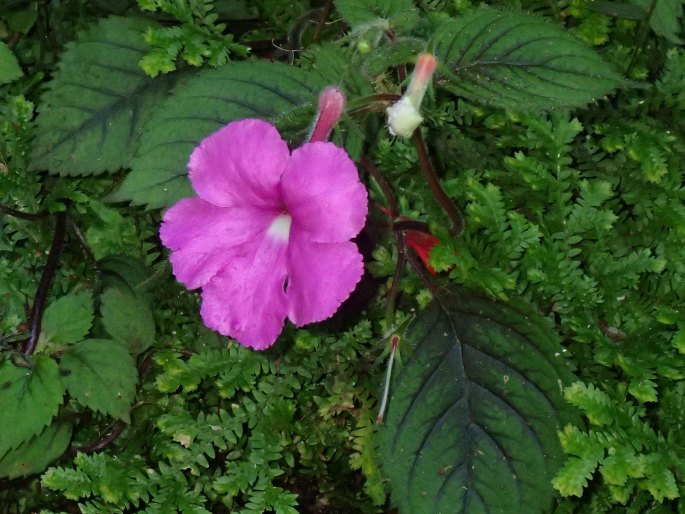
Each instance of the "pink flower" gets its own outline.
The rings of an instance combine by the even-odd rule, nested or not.
[[[291,153],[275,127],[259,119],[247,119],[231,123],[204,139],[192,153],[189,163],[189,178],[198,196],[181,200],[165,213],[160,231],[162,242],[173,251],[170,258],[176,278],[190,289],[202,288],[201,316],[208,327],[255,349],[263,349],[272,345],[282,330],[286,317],[299,326],[323,320],[331,316],[354,289],[363,274],[363,259],[351,239],[364,227],[367,211],[367,194],[355,166],[345,151],[331,143],[319,141],[307,143]]]

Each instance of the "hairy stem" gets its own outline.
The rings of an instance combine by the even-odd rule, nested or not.
[[[314,33],[312,39],[313,43],[314,42],[318,41],[320,37],[329,15],[332,8],[333,0],[327,0],[326,4],[325,4]]]
[[[420,221],[410,220],[403,220],[402,219],[393,221],[392,225],[393,231],[399,231],[412,230],[420,232],[427,234],[432,234],[428,224]]]
[[[36,293],[31,313],[30,328],[29,338],[25,343],[23,347],[23,353],[26,355],[32,355],[37,345],[41,329],[42,319],[48,294],[57,268],[65,237],[66,232],[67,216],[66,212],[61,212],[56,215],[55,229],[50,250]]]
[[[464,225],[462,216],[459,210],[448,196],[440,184],[429,156],[420,129],[416,129],[413,134],[412,139],[417,150],[420,165],[431,191],[438,202],[449,217],[452,223],[450,234],[454,237],[458,236],[463,231]]]
[[[398,203],[390,186],[376,166],[366,156],[362,156],[360,162],[366,170],[376,181],[379,185],[387,202],[391,217],[392,217],[393,221],[400,216]]]
[[[397,102],[402,96],[390,93],[379,93],[350,101],[348,104],[348,114],[352,115],[364,112],[380,111],[385,109],[387,105]]]

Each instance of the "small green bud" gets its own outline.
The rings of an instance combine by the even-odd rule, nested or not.
[[[364,54],[368,54],[372,49],[371,44],[367,41],[363,39],[362,39],[358,41],[357,45],[357,49],[360,53]]]

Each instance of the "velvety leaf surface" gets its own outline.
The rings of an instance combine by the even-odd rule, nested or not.
[[[561,28],[535,16],[517,12],[503,12],[490,9],[481,9],[455,20],[448,21],[439,28],[433,40],[435,53],[439,62],[437,84],[467,99],[490,103],[504,107],[522,107],[549,108],[557,106],[580,106],[601,97],[622,84],[623,80],[596,52]]]
[[[16,366],[7,359],[0,366],[0,457],[9,450],[17,447],[37,434],[47,425],[57,413],[63,399],[64,387],[56,362],[45,356],[35,356],[31,367],[22,367]]]
[[[129,410],[134,397],[137,380],[137,372],[134,360],[123,345],[114,340],[84,340],[74,345],[71,350],[62,355],[60,367],[69,394],[82,404],[94,410],[129,422]]]
[[[337,9],[343,17],[350,25],[354,26],[386,20],[400,16],[406,18],[413,17],[414,13],[414,6],[412,0],[337,0],[335,3]]]
[[[449,513],[541,513],[551,505],[553,494],[551,479],[564,460],[556,431],[569,419],[569,408],[562,399],[560,386],[573,378],[561,355],[561,348],[545,320],[526,316],[509,307],[474,297],[443,296],[421,313],[409,329],[401,349],[404,365],[393,377],[388,410],[377,435],[379,457],[385,474],[390,482],[393,499],[402,514]]]
[[[102,276],[103,288],[114,288],[138,298],[144,301],[148,301],[151,297],[149,289],[153,286],[151,278],[151,270],[139,259],[125,255],[110,255],[99,261],[99,266]]]
[[[142,34],[151,21],[111,17],[101,21],[78,36],[76,41],[68,45],[53,79],[40,104],[32,164],[35,169],[44,169],[64,175],[87,175],[117,170],[128,166],[137,145],[143,123],[147,118],[152,108],[158,104],[169,88],[170,78],[151,79],[144,74],[137,63],[149,51]]]
[[[319,93],[326,84],[316,74],[277,63],[257,62],[237,62],[228,64],[218,69],[208,70],[191,80],[161,105],[146,125],[140,147],[131,165],[132,169],[120,188],[110,199],[114,201],[129,200],[134,204],[143,205],[153,208],[168,207],[184,196],[190,196],[192,192],[187,177],[186,165],[193,148],[204,138],[231,121],[246,118],[270,119],[290,111],[304,104],[316,105]]]
[[[647,15],[647,11],[642,7],[628,3],[608,1],[599,1],[588,5],[587,8],[592,11],[600,13],[609,16],[623,19],[640,20],[645,19]]]
[[[11,82],[17,79],[23,75],[23,72],[15,56],[9,47],[4,43],[0,41],[0,84]]]
[[[46,468],[48,464],[61,455],[66,449],[71,438],[72,425],[68,423],[54,423],[46,428],[40,434],[25,442],[17,448],[8,452],[0,461],[0,476],[11,479],[41,472]]]
[[[91,328],[93,320],[93,303],[92,296],[88,293],[77,293],[63,296],[54,301],[46,308],[42,323],[42,338],[56,343],[69,344],[82,340]]]
[[[154,340],[155,328],[152,312],[146,303],[135,297],[115,289],[109,289],[101,296],[101,312],[105,328],[112,338],[122,343],[134,354],[139,354],[151,346]]]

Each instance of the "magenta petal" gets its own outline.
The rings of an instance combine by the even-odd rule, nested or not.
[[[311,240],[319,242],[344,242],[357,235],[364,225],[367,213],[367,193],[359,179],[356,167],[345,151],[331,143],[315,142],[306,144],[293,151],[282,177],[282,186],[284,202],[293,219],[293,227],[308,234]]]
[[[165,213],[160,230],[161,239],[164,245],[173,250],[170,258],[174,274],[178,280],[191,289],[203,286],[219,272],[235,255],[244,252],[244,245],[262,235],[269,227],[277,213],[273,211],[264,211],[252,208],[227,208],[217,207],[199,198],[182,199]]]
[[[243,345],[259,350],[267,348],[273,344],[281,331],[287,314],[287,303],[284,291],[286,277],[287,241],[276,239],[264,234],[257,243],[249,245],[250,250],[243,255],[233,258],[203,289],[201,315],[206,326],[234,339]]]
[[[195,149],[191,155],[188,165],[190,179],[194,189],[201,198],[215,205],[226,207],[249,205],[259,207],[271,207],[280,205],[281,201],[279,181],[290,154],[287,145],[273,125],[258,119],[247,119],[231,123],[204,139]]]
[[[288,255],[288,286],[286,294],[288,301],[288,316],[291,321],[299,326],[329,318],[349,296],[361,278],[364,270],[362,257],[354,243],[348,241],[339,243],[321,243],[306,241],[301,234],[291,233]]]

